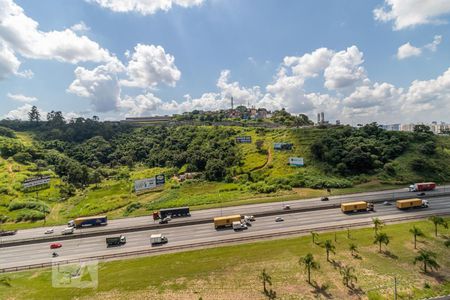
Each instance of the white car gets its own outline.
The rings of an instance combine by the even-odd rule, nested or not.
[[[54,229],[52,227],[51,229],[47,229],[45,232],[45,234],[53,234],[54,233]]]
[[[285,220],[281,217],[276,217],[275,222],[282,222]]]

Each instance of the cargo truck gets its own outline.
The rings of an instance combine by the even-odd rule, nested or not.
[[[190,213],[189,207],[180,207],[176,208],[172,208],[162,209],[158,211],[153,212],[153,219],[156,220],[160,219],[164,219],[168,217],[170,218],[183,217],[187,217],[191,216]]]
[[[74,232],[74,227],[68,227],[64,229],[61,232],[62,236],[63,235],[73,234]]]
[[[8,236],[15,235],[17,232],[17,230],[0,230],[0,236]]]
[[[83,217],[77,218],[68,222],[68,226],[78,228],[90,226],[96,226],[107,225],[107,216],[94,216],[90,217]]]
[[[151,245],[155,245],[167,243],[168,241],[167,237],[166,237],[162,234],[152,234],[150,238],[150,241]]]
[[[417,198],[415,198],[411,199],[397,200],[396,205],[398,209],[418,208],[425,208],[429,206],[429,204],[427,200],[425,200]]]
[[[122,245],[126,243],[126,237],[123,235],[119,235],[121,236],[113,237],[107,237],[106,239],[106,243],[108,247],[111,246],[118,246]]]
[[[425,182],[423,183],[416,183],[412,185],[409,186],[409,191],[412,192],[433,191],[436,187],[436,183],[432,182]]]
[[[373,203],[369,203],[364,201],[359,201],[357,202],[353,202],[343,203],[341,204],[341,208],[342,212],[347,213],[351,212],[368,211],[372,211],[374,210],[374,206]]]
[[[228,216],[218,217],[214,218],[214,223],[215,229],[228,227],[232,227],[233,226],[233,222],[241,222],[241,215],[230,215],[232,216]]]

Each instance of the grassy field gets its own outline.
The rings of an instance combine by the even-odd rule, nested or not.
[[[347,232],[320,233],[317,242],[313,244],[310,236],[292,238],[193,251],[102,263],[99,264],[99,283],[96,289],[51,288],[51,271],[47,269],[7,274],[0,277],[9,277],[11,286],[0,286],[0,299],[7,299],[153,299],[257,299],[262,299],[262,284],[258,277],[264,268],[272,278],[272,289],[276,291],[278,299],[311,299],[322,298],[345,299],[393,299],[393,276],[397,278],[399,299],[419,299],[450,293],[450,257],[443,243],[445,238],[449,238],[449,230],[440,228],[438,237],[434,237],[433,223],[427,221],[386,225],[382,229],[390,238],[390,242],[379,254],[378,246],[373,244],[373,228],[355,229],[350,231],[350,239]],[[424,274],[419,265],[414,265],[413,260],[420,248],[435,251],[440,269]],[[312,270],[312,284],[307,284],[305,271],[297,261],[308,253],[312,253],[320,265],[320,270]],[[357,279],[352,288],[347,288],[342,281],[339,269],[344,266],[354,266]],[[412,236],[409,231],[414,225],[423,230],[426,237],[418,237],[418,250],[414,250]],[[323,242],[329,238],[336,247],[335,254],[330,253],[330,262],[327,262]],[[349,250],[349,243],[357,244],[358,254],[353,257]]]
[[[42,173],[52,176],[50,187],[37,192],[26,192],[21,189],[21,184],[24,179],[38,175],[34,162],[26,165],[15,162],[12,158],[6,159],[0,158],[0,216],[9,216],[4,228],[24,228],[42,226],[45,221],[27,222],[14,222],[22,214],[36,213],[27,208],[10,210],[10,202],[15,201],[42,201],[49,209],[45,219],[46,224],[61,224],[74,217],[83,215],[106,214],[111,218],[147,215],[154,209],[178,206],[190,206],[193,210],[226,206],[260,203],[319,197],[328,193],[323,189],[302,188],[278,189],[273,192],[261,192],[253,187],[258,184],[273,186],[277,180],[282,180],[288,176],[296,176],[318,182],[329,180],[346,181],[351,183],[352,187],[332,189],[332,195],[380,190],[403,187],[412,182],[423,180],[425,176],[420,176],[410,170],[409,165],[413,159],[417,158],[420,145],[414,144],[401,156],[392,162],[396,172],[396,176],[389,176],[382,170],[375,174],[344,178],[328,174],[321,162],[314,161],[311,156],[310,145],[318,138],[326,134],[327,130],[314,128],[286,129],[268,129],[264,130],[246,127],[233,127],[237,136],[252,136],[252,144],[238,144],[242,158],[242,165],[235,167],[235,175],[230,182],[209,182],[202,180],[194,180],[180,183],[168,177],[164,188],[141,195],[132,193],[133,181],[167,172],[169,168],[149,168],[139,165],[130,170],[126,167],[110,170],[118,174],[123,173],[127,176],[110,176],[97,185],[91,185],[82,190],[77,190],[74,196],[67,198],[62,198],[60,192],[62,180],[50,169]],[[442,160],[436,163],[450,165],[450,137],[439,137],[437,150]],[[275,151],[272,145],[276,142],[288,142],[294,145],[293,150],[283,151]],[[25,132],[19,132],[16,139],[26,146],[33,143],[32,135]],[[289,157],[304,157],[305,167],[291,167],[287,165]],[[262,151],[258,150],[255,143],[258,139],[263,141]]]

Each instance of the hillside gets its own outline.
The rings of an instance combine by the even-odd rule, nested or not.
[[[6,227],[20,228],[48,224],[62,223],[77,216],[107,213],[110,218],[143,215],[149,215],[153,209],[186,205],[193,209],[286,200],[326,195],[329,187],[331,195],[403,186],[415,181],[430,180],[441,182],[450,181],[450,138],[445,136],[436,137],[425,132],[411,133],[388,133],[369,126],[359,129],[352,129],[348,127],[330,128],[270,129],[240,127],[217,127],[203,126],[159,127],[155,126],[139,128],[124,127],[103,123],[93,124],[86,122],[82,124],[68,124],[58,128],[37,129],[29,124],[13,130],[0,127],[0,215]],[[133,192],[133,180],[151,177],[163,173],[167,183],[162,187],[139,195]],[[50,184],[42,189],[23,190],[22,183],[26,178],[47,175],[51,176]],[[302,167],[288,166],[288,157],[303,157],[306,164]],[[293,143],[292,150],[274,150],[274,143]],[[175,176],[186,172],[196,174],[196,178],[181,181]],[[236,143],[236,137],[251,136],[252,143]],[[392,143],[400,147],[393,153],[386,152]],[[346,163],[346,168],[333,161],[334,156]],[[317,145],[332,145],[319,151]]]

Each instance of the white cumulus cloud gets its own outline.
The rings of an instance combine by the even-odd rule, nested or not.
[[[71,30],[77,32],[84,32],[89,31],[92,29],[86,25],[83,21],[80,22],[70,27]]]
[[[31,96],[26,96],[22,94],[16,94],[8,93],[7,96],[9,98],[16,101],[23,102],[33,102],[39,100],[35,97]]]
[[[104,8],[110,9],[115,12],[135,12],[144,15],[150,15],[155,13],[158,11],[167,11],[171,9],[174,5],[185,7],[197,6],[203,3],[205,0],[85,0],[85,1],[97,4]]]
[[[25,57],[35,59],[46,59],[72,63],[85,62],[89,61],[94,62],[104,62],[111,61],[113,57],[108,50],[101,48],[99,44],[91,40],[85,36],[79,36],[72,29],[67,29],[60,31],[43,31],[39,30],[39,23],[26,15],[23,9],[11,0],[0,0],[0,40],[7,44],[12,51],[19,53]]]
[[[181,73],[176,66],[174,62],[175,58],[171,55],[165,52],[165,49],[161,46],[137,44],[132,54],[127,54],[130,58],[126,71],[129,78],[121,81],[122,84],[127,86],[145,88],[151,88],[160,83],[164,83],[170,86],[175,86],[177,81],[180,79]]]
[[[397,58],[400,60],[414,56],[419,56],[422,54],[422,50],[419,48],[413,46],[408,42],[399,47],[397,53]]]
[[[2,117],[4,118],[2,119],[19,120],[28,120],[28,114],[30,111],[32,107],[32,105],[28,103],[25,104],[17,108],[10,111]],[[41,119],[45,119],[45,117],[47,113],[45,111],[38,108],[39,114],[40,112]]]
[[[376,8],[373,12],[375,20],[382,22],[388,22],[393,21],[394,25],[393,26],[394,30],[400,30],[424,24],[434,24],[447,22],[444,17],[449,15],[450,11],[450,1],[446,0],[384,0],[384,6]]]

